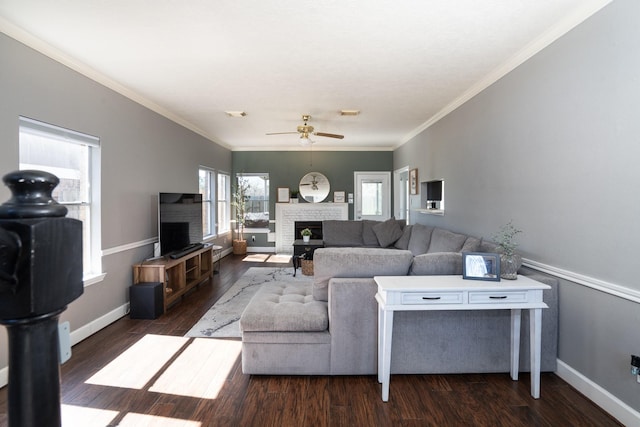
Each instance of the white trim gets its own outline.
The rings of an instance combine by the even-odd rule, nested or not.
[[[618,285],[598,279],[552,266],[528,259],[523,259],[523,265],[532,269],[574,282],[581,285],[615,296],[638,303],[640,303],[640,291],[623,286]]]
[[[127,315],[129,311],[129,304],[127,303],[123,305],[77,329],[70,333],[70,337],[71,347],[85,339],[114,322]],[[8,383],[8,366],[0,369],[0,387],[5,387]]]
[[[477,95],[558,39],[611,2],[613,0],[585,0],[582,4],[580,10],[576,11],[570,16],[553,26],[518,52],[503,64],[492,71],[486,76],[430,118],[420,126],[408,134],[393,148],[397,149]]]
[[[148,245],[151,245],[158,242],[158,237],[154,237],[140,241],[134,242],[118,246],[102,250],[102,256],[107,256],[115,254]]]
[[[0,16],[0,32],[1,32],[52,59],[62,64],[96,82],[157,113],[174,122],[228,149],[232,149],[229,145],[219,141],[198,127],[145,97],[86,65],[74,59],[65,53],[38,38],[21,28],[20,28]]]
[[[603,388],[588,378],[559,359],[558,358],[556,375],[557,375],[604,410],[623,424],[628,426],[635,425],[640,425],[640,412],[638,412]]]
[[[0,388],[6,386],[8,383],[8,366],[4,367],[5,368],[0,369]]]
[[[129,303],[125,303],[119,307],[93,320],[87,324],[76,329],[70,333],[72,346],[80,342],[104,328],[114,322],[127,315],[129,311]]]
[[[87,276],[83,278],[83,286],[86,287],[102,282],[106,276],[106,273],[101,273],[99,274],[98,274]]]

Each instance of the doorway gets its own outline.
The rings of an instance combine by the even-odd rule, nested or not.
[[[390,172],[354,172],[355,185],[354,204],[354,220],[372,220],[383,221],[390,218],[391,214],[391,185],[390,187],[391,176]]]

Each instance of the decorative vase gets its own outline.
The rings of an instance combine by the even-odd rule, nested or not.
[[[310,239],[311,236],[306,235],[301,237],[303,237],[303,242],[307,243],[311,240]]]
[[[233,254],[236,255],[243,255],[247,253],[247,241],[245,240],[233,240],[232,244],[233,246]]]
[[[513,280],[517,280],[517,272],[522,264],[522,258],[519,254],[507,255],[501,254],[500,259],[500,275],[502,279]]]

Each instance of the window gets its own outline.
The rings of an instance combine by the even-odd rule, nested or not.
[[[83,225],[83,261],[85,284],[89,278],[101,275],[100,186],[100,143],[99,138],[23,117],[19,118],[19,166],[21,170],[32,169],[45,171],[54,174],[61,180],[53,192],[53,197],[68,208],[67,217],[81,220]]]
[[[231,228],[230,221],[230,175],[223,173],[218,173],[217,198],[217,210],[218,214],[217,219],[218,232],[219,234],[230,232]]]
[[[249,197],[246,205],[245,228],[269,228],[269,173],[253,173],[251,174],[238,174],[236,179],[242,180],[248,184],[248,188],[247,193]]]
[[[209,169],[203,168],[199,168],[199,191],[202,195],[203,227],[203,237],[214,236],[216,233],[215,227],[216,221],[214,205],[215,197],[215,172]]]

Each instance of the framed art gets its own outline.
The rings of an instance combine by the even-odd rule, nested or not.
[[[334,191],[334,203],[344,203],[345,201],[345,192],[343,191]]]
[[[410,194],[412,195],[416,195],[419,193],[418,176],[418,170],[419,169],[415,168],[409,171],[409,178]]]
[[[500,281],[500,255],[496,253],[466,252],[463,252],[462,255],[463,279],[494,281]]]
[[[287,187],[278,187],[277,192],[277,202],[280,203],[289,203],[290,199],[290,189]]]

